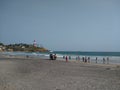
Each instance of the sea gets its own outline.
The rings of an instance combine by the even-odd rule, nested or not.
[[[2,52],[2,54],[8,55],[13,56],[11,55],[18,56],[24,56],[24,57],[28,56],[34,58],[49,59],[49,55],[52,54],[56,54],[57,56],[57,60],[66,60],[62,57],[67,56],[72,58],[69,60],[77,60],[77,57],[81,58],[80,59],[80,61],[82,61],[82,57],[88,57],[86,58],[90,57],[90,62],[92,63],[96,63],[96,56],[97,58],[97,63],[99,64],[103,64],[103,58],[105,58],[106,62],[108,57],[109,59],[109,64],[120,64],[120,52],[91,52],[77,51],[54,51],[50,52]],[[108,62],[107,63],[108,65]]]

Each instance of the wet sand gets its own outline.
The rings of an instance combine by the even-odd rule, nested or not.
[[[29,59],[23,57],[19,58],[12,57],[8,57],[1,55],[0,56],[0,90],[120,90],[120,66],[118,65],[113,65],[93,64],[87,64],[80,62],[67,62],[58,60],[54,61],[31,58],[27,58]]]

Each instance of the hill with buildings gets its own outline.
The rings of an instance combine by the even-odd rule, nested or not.
[[[32,44],[26,44],[22,43],[16,44],[10,44],[6,45],[2,43],[0,43],[0,51],[17,51],[30,52],[49,52],[49,50],[45,48],[42,46],[43,47],[36,46]]]

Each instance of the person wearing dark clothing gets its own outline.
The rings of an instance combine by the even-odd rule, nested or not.
[[[105,64],[105,58],[103,58],[103,64]]]
[[[82,57],[83,62],[85,62],[84,57]]]
[[[107,57],[107,64],[109,64],[109,57]]]
[[[96,64],[97,62],[97,56],[96,58]]]
[[[55,53],[53,56],[53,57],[55,61],[57,57]]]
[[[66,55],[66,62],[68,62],[68,57]]]
[[[49,58],[50,56],[50,60],[53,60],[53,54],[50,54]]]
[[[87,62],[87,57],[85,57],[85,62]]]
[[[88,57],[88,63],[90,63],[90,57]]]
[[[71,56],[69,56],[69,60],[71,60]]]

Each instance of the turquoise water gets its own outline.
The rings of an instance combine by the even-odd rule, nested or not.
[[[55,51],[54,53],[60,54],[64,54],[65,56],[65,54],[70,55],[78,55],[91,56],[120,56],[120,52],[87,52],[73,51]]]

